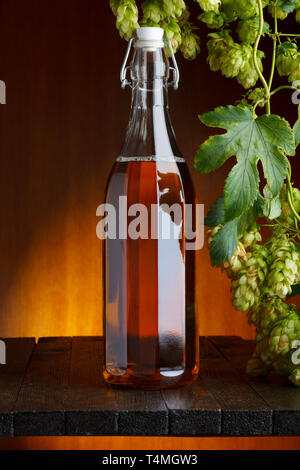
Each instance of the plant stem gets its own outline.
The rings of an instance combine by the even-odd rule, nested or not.
[[[300,88],[287,85],[283,85],[285,86],[280,86],[274,90],[270,93],[271,96],[278,92],[282,90],[287,89],[298,91],[300,90],[298,89]]]
[[[295,34],[281,33],[276,34],[279,36],[294,37],[300,37],[300,34]]]
[[[298,222],[300,222],[300,217],[295,208],[294,205],[293,190],[291,182],[291,166],[289,161],[287,157],[286,160],[288,165],[287,182],[287,187],[288,193],[287,191],[288,200],[290,207],[295,217],[295,223],[296,229],[298,226]]]
[[[274,5],[274,27],[273,46],[272,60],[271,71],[268,86],[269,88],[269,92],[271,89],[274,75],[276,59],[277,41],[278,28],[277,15],[277,0],[276,3]]]
[[[259,68],[257,60],[257,55],[258,47],[262,34],[263,30],[264,18],[263,13],[262,0],[258,0],[259,10],[259,29],[254,46],[253,55],[253,59],[255,68],[266,92],[267,103],[266,104],[266,113],[269,114],[271,113],[270,100],[270,91],[267,83],[264,76]]]

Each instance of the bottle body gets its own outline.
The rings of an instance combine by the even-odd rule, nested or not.
[[[117,213],[124,209],[128,213],[134,204],[142,204],[147,210],[147,219],[148,237],[133,239],[129,236],[124,239],[117,238],[104,240],[105,303],[104,308],[105,314],[106,360],[104,375],[107,382],[114,384],[151,389],[169,387],[190,383],[196,378],[198,371],[198,337],[197,319],[195,311],[195,251],[186,249],[185,236],[178,237],[184,226],[184,204],[195,204],[193,190],[185,162],[179,163],[175,162],[140,161],[116,162],[107,189],[106,202],[117,207]],[[157,228],[163,219],[167,220],[164,227],[170,227],[170,233],[164,234],[159,233],[151,238],[151,225]],[[175,204],[182,209],[182,215],[172,221],[172,214],[165,210],[165,203],[170,207]],[[128,227],[135,218],[129,216]],[[120,208],[120,198],[124,207]]]
[[[130,67],[133,91],[130,118],[124,145],[111,173],[106,191],[105,202],[112,210],[115,217],[113,236],[106,237],[103,244],[103,251],[105,362],[104,377],[107,383],[135,388],[152,389],[174,387],[193,382],[198,375],[198,329],[195,305],[195,250],[189,248],[186,237],[187,207],[190,213],[189,220],[195,221],[195,195],[187,166],[178,148],[169,116],[167,101],[167,88],[169,65],[165,50],[161,47],[156,47],[137,47]]]

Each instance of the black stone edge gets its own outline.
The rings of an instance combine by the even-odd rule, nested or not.
[[[207,435],[232,436],[285,436],[300,435],[300,410],[276,410],[270,413],[265,410],[250,410],[192,409],[190,410],[155,410],[151,411],[139,410],[79,410],[57,411],[19,411],[0,415],[0,437],[25,436],[103,436],[108,435],[131,436],[203,436]]]

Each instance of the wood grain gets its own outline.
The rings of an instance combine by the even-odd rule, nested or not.
[[[0,415],[1,419],[0,438],[8,435],[21,436],[158,436],[199,436],[220,435],[224,436],[287,435],[299,435],[299,402],[296,389],[292,386],[274,385],[272,381],[256,382],[246,377],[235,357],[244,357],[250,343],[240,338],[227,337],[200,338],[200,376],[196,382],[183,388],[158,391],[150,391],[123,389],[108,386],[103,379],[104,355],[104,341],[99,337],[41,338],[33,351],[34,341],[27,339],[9,340],[11,364],[0,369]]]
[[[8,436],[13,435],[13,417],[12,412],[20,390],[27,366],[35,347],[35,341],[33,338],[13,339],[5,339],[6,353],[6,364],[0,365],[0,388],[1,392],[0,409],[0,436]]]

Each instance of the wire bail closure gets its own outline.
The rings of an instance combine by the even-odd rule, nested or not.
[[[168,82],[168,87],[172,86],[174,90],[177,90],[180,76],[179,71],[176,60],[172,45],[170,39],[166,38],[163,38],[163,41],[167,42],[170,50],[172,62],[173,66],[169,67],[169,70],[172,71],[173,79],[172,81]],[[123,63],[121,69],[120,73],[121,87],[123,89],[128,86],[132,87],[132,83],[127,80],[127,72],[130,68],[130,66],[127,66],[128,59],[132,45],[133,41],[137,39],[136,37],[130,39],[128,45]]]

